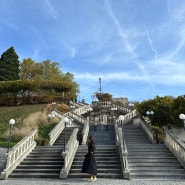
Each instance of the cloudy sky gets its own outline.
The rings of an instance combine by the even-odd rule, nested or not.
[[[80,86],[80,93],[79,101],[83,96],[87,102],[91,102],[91,95],[99,90],[99,77],[102,81],[102,91],[113,94],[113,97],[127,97],[131,101],[140,101],[155,98],[156,95],[162,96],[169,95],[174,97],[185,94],[185,0],[36,0],[0,0],[1,11],[0,12],[0,55],[12,45],[19,56],[20,61],[25,58],[31,58],[37,62],[41,62],[47,59],[60,63],[62,72],[66,73],[68,71],[74,75],[76,81]]]

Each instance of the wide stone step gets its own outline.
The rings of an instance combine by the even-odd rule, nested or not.
[[[170,156],[166,157],[167,156],[163,157],[162,158],[159,154],[158,156],[152,155],[145,156],[145,158],[143,157],[141,158],[141,156],[136,155],[134,156],[127,156],[127,159],[131,160],[134,159],[132,160],[136,159],[163,159],[161,160],[169,159],[173,160],[173,159],[177,161],[175,157],[174,156]]]
[[[104,154],[99,152],[100,153],[95,153],[94,156],[97,157],[109,158],[110,157],[119,157],[119,154],[115,153],[110,153],[106,154],[108,153]],[[81,157],[79,158],[84,157],[84,153],[83,155],[78,153],[75,155],[75,158]]]
[[[44,161],[61,161],[64,159],[61,157],[39,157],[41,158],[37,157],[38,158],[30,157],[31,156],[27,157],[24,161],[31,161],[36,160],[37,162]]]
[[[96,161],[96,162],[98,166],[103,165],[107,165],[105,164],[110,165],[115,164],[120,165],[120,162],[118,161],[105,160],[103,161]],[[73,163],[73,165],[82,165],[83,164],[83,160],[79,161],[81,160],[76,160],[78,161],[74,160]]]
[[[134,149],[139,149],[137,150],[144,149],[153,149],[154,148],[160,150],[164,150],[162,149],[168,150],[165,146],[164,144],[158,145],[149,143],[147,144],[142,143],[144,144],[140,144],[136,145],[135,144],[131,145],[127,145],[127,148]]]
[[[181,164],[179,163],[158,163],[154,162],[156,163],[129,163],[129,168],[134,168],[149,167],[160,167],[158,168],[165,167],[171,167],[169,168],[175,167],[179,167],[177,168],[181,167]]]
[[[153,169],[155,168],[146,169],[142,169],[143,168],[139,169],[134,169],[136,170],[130,169],[131,174],[142,173],[146,173],[147,175],[148,171],[150,173],[155,173],[153,174],[158,173],[163,173],[163,174],[165,173],[174,175],[175,174],[184,174],[185,176],[185,170],[183,169],[176,169],[162,168],[164,169],[159,168]]]
[[[59,173],[43,173],[45,172],[41,173],[35,172],[32,172],[28,173],[22,173],[20,174],[14,173],[9,176],[11,178],[57,178],[58,180],[59,176]]]
[[[45,158],[49,157],[48,158],[50,157],[51,158],[56,158],[60,157],[61,159],[61,153],[62,153],[61,151],[59,156],[59,154],[51,153],[32,153],[27,157],[30,158],[43,158],[41,157]]]
[[[148,173],[141,174],[135,173],[131,174],[131,178],[136,179],[164,179],[162,180],[167,179],[185,179],[185,175],[183,174],[177,174],[161,173],[162,172],[157,173],[147,172]]]
[[[128,158],[128,162],[131,163],[154,163],[152,162],[160,163],[158,162],[163,163],[175,163],[176,162],[177,164],[177,160],[174,158]]]
[[[121,169],[119,167],[118,169],[112,168],[114,169],[108,168],[102,168],[98,167],[98,174],[101,173],[121,173]],[[72,169],[71,168],[70,173],[79,173],[83,170],[79,169]]]
[[[52,165],[44,164],[40,165],[42,164],[32,165],[33,164],[27,165],[22,164],[20,165],[15,169],[36,169],[34,168],[39,169],[61,169],[62,167],[62,165]]]
[[[103,168],[102,169],[106,168],[111,169],[121,169],[121,166],[115,163],[116,164],[109,163],[111,164],[100,164],[102,165],[98,166],[98,170],[99,172],[99,167]],[[81,169],[82,168],[82,164],[75,164],[77,165],[73,164],[71,169]]]
[[[12,172],[15,173],[58,173],[59,174],[61,170],[62,169],[49,169],[43,168],[45,169],[41,169],[35,168],[37,169],[16,169]]]
[[[114,179],[122,179],[123,178],[122,174],[118,173],[98,173],[98,178]],[[89,175],[84,173],[70,173],[68,176],[68,178],[89,178]]]
[[[20,163],[26,165],[33,164],[31,165],[36,165],[40,164],[38,165],[42,164],[41,165],[45,164],[50,165],[56,165],[54,164],[59,165],[57,164],[63,165],[64,161],[63,163],[63,160],[49,161],[48,160],[40,161],[39,162],[34,160],[26,160],[26,159],[22,162]]]

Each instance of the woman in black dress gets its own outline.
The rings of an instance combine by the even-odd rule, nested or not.
[[[90,136],[89,139],[88,148],[88,152],[85,156],[85,157],[82,168],[82,173],[86,173],[90,174],[90,180],[88,181],[95,181],[97,180],[96,176],[97,174],[97,170],[96,161],[94,157],[95,145],[94,140],[92,136]]]

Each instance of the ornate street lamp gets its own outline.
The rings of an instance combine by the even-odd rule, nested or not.
[[[69,121],[69,120],[66,116],[65,118],[64,116],[63,121],[65,125],[64,134],[64,151],[65,153],[66,141],[66,126]]]
[[[146,113],[149,119],[150,116],[150,114],[152,118],[154,114],[154,111],[146,111]]]
[[[10,132],[8,142],[8,147],[7,154],[9,152],[10,144],[12,132],[13,124],[14,126],[15,120],[14,119],[10,119],[9,123],[10,125]]]

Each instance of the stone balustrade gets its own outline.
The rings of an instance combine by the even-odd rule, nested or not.
[[[133,110],[128,113],[124,115],[124,121],[123,121],[125,125],[127,122],[128,122],[137,115],[137,114],[136,110]],[[122,124],[122,120],[116,120],[116,124],[121,125]]]
[[[82,145],[85,145],[87,141],[87,139],[89,132],[89,117],[88,117],[82,131]]]
[[[83,117],[73,112],[69,112],[68,115],[69,116],[71,117],[78,122],[84,124],[86,123],[86,118]]]
[[[113,103],[113,108],[117,108],[117,110],[123,110],[123,111],[128,113],[132,111],[132,110],[129,109],[123,106],[118,105],[114,104]]]
[[[7,159],[6,166],[6,167],[1,174],[1,179],[7,179],[8,177],[15,168],[24,160],[35,147],[36,145],[36,143],[34,139],[36,132],[37,134],[37,129],[36,129],[32,131],[19,142],[11,149],[11,151],[6,154]]]
[[[165,144],[178,160],[183,166],[185,169],[185,142],[182,140],[173,135],[174,134],[170,132],[167,128],[168,127],[163,127],[164,131],[166,135],[164,142]]]
[[[65,126],[64,121],[63,123],[63,119],[61,119],[57,125],[53,128],[49,134],[50,141],[49,142],[49,146],[52,146],[55,141],[63,130],[64,130]]]
[[[156,143],[155,139],[154,138],[154,133],[152,129],[148,123],[145,119],[143,116],[143,118],[139,117],[137,118],[136,119],[135,117],[134,122],[140,124],[145,132],[145,133],[150,141],[150,142],[154,144],[155,143]]]
[[[130,179],[130,172],[128,162],[127,155],[128,157],[128,152],[127,150],[125,141],[123,135],[122,129],[120,126],[119,128],[117,124],[115,124],[115,129],[116,135],[115,133],[116,137],[116,142],[119,148],[120,157],[121,161],[122,167],[123,178],[126,179]]]
[[[64,166],[61,171],[60,174],[60,178],[64,179],[67,178],[68,174],[72,164],[74,158],[78,147],[79,145],[79,143],[77,139],[78,128],[75,128],[73,132],[66,146],[65,150],[66,151],[62,153],[62,155],[64,158]]]

